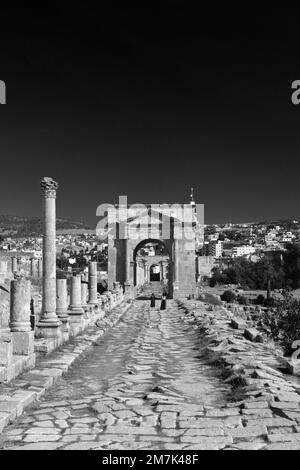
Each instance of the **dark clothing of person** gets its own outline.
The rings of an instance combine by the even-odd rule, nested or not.
[[[150,308],[155,307],[155,299],[156,301],[155,296],[153,293],[151,296],[151,302],[150,307],[152,307]]]
[[[165,294],[163,294],[161,302],[160,310],[165,310],[166,308],[166,298],[167,298]]]

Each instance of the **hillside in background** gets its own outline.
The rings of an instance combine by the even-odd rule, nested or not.
[[[6,237],[9,236],[16,237],[20,237],[37,236],[42,235],[43,231],[43,222],[42,218],[36,217],[26,217],[6,215],[0,215],[0,236]],[[57,230],[80,230],[84,231],[86,230],[90,230],[94,228],[83,223],[59,218],[61,219],[57,219]]]

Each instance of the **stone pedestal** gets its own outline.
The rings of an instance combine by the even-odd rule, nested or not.
[[[41,187],[44,193],[44,219],[45,225],[44,230],[43,253],[43,302],[41,318],[37,325],[36,332],[36,337],[41,338],[61,338],[61,333],[60,329],[61,323],[56,314],[56,204],[56,191],[59,185],[50,178],[44,178],[41,183]]]
[[[98,304],[97,293],[97,262],[90,262],[89,265],[89,298],[88,303],[91,305],[96,305]]]
[[[34,353],[34,331],[29,331],[27,332],[14,332],[13,335],[13,354],[18,355],[22,355],[29,356]]]
[[[85,312],[84,311],[82,307],[81,294],[81,277],[82,276],[78,275],[77,276],[73,276],[71,279],[71,293],[69,310],[69,314],[72,315],[81,315]]]

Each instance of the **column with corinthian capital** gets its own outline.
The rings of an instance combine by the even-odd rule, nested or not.
[[[56,313],[56,192],[58,188],[58,183],[51,178],[45,177],[41,182],[41,187],[44,198],[44,229],[43,252],[43,291],[42,314],[40,320],[37,325],[36,337],[58,337],[62,335],[60,329],[61,323]]]

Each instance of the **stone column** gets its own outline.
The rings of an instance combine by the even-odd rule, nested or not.
[[[94,305],[98,304],[97,293],[97,262],[94,261],[89,263],[89,298],[88,302],[90,305]]]
[[[39,277],[38,276],[38,260],[34,258],[32,258],[31,261],[31,276],[35,278]]]
[[[34,353],[34,333],[31,328],[30,318],[31,310],[30,312],[31,292],[31,282],[23,278],[22,278],[17,280],[12,280],[11,285],[10,319],[10,327],[13,334],[13,354],[18,355],[30,355]]]
[[[7,274],[7,261],[0,261],[0,282],[4,282],[5,278],[6,280]]]
[[[175,240],[175,276],[174,278],[175,282],[179,282],[179,261],[180,257],[179,256],[179,241],[177,240]]]
[[[65,279],[57,279],[56,282],[56,313],[59,319],[64,325],[65,328],[67,323],[69,318],[67,311],[68,313],[68,303],[67,284],[67,280]]]
[[[11,258],[12,264],[12,273],[17,273],[18,271],[18,261],[17,257],[13,257]]]
[[[71,293],[69,310],[69,314],[72,315],[80,315],[84,313],[84,311],[82,307],[81,298],[81,277],[80,275],[76,275],[71,278]]]
[[[56,191],[59,184],[46,176],[41,182],[41,188],[44,194],[44,230],[43,253],[43,301],[41,318],[37,325],[36,337],[60,337],[61,333],[59,327],[61,323],[56,314]]]
[[[131,279],[130,260],[130,251],[129,240],[127,239],[125,239],[125,278],[124,287],[126,291],[130,290],[131,283]]]
[[[88,306],[87,302],[88,292],[88,284],[85,282],[81,282],[81,304],[83,309],[86,310],[87,310]]]
[[[161,270],[160,268],[161,274],[161,282],[164,282],[164,263],[165,262],[161,261]]]
[[[43,262],[42,258],[39,258],[38,261],[38,274],[39,278],[42,278],[43,276]]]

